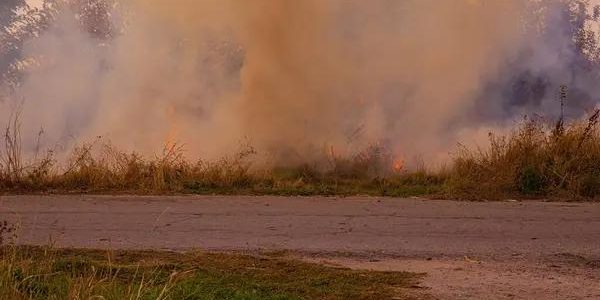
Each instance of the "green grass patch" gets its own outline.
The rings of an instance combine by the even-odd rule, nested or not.
[[[209,253],[197,252],[183,253],[136,251],[123,251],[107,252],[92,250],[63,250],[40,248],[4,247],[1,252],[0,263],[0,299],[221,299],[404,299],[401,290],[409,288],[418,282],[420,275],[400,272],[371,272],[332,267],[290,259],[279,255],[248,255],[228,253]]]

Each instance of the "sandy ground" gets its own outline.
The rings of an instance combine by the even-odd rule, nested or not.
[[[438,299],[600,299],[600,203],[506,202],[472,203],[464,202],[362,197],[338,198],[314,197],[229,197],[191,196],[163,197],[113,196],[5,196],[0,198],[0,220],[6,219],[18,226],[18,243],[41,245],[53,244],[58,247],[81,247],[123,249],[216,250],[290,250],[305,259],[357,268],[424,272],[428,274],[422,283],[423,293]]]

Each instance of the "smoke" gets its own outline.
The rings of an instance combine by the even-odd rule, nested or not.
[[[491,128],[502,130],[512,120],[530,112],[556,114],[556,92],[561,84],[569,85],[577,98],[570,107],[571,115],[576,116],[597,103],[595,79],[599,70],[591,57],[595,48],[578,46],[574,38],[594,18],[573,19],[591,14],[591,5],[573,6],[576,1],[540,1],[517,0],[495,1],[373,0],[369,1],[317,0],[202,0],[142,0],[120,1],[85,0],[60,6],[52,23],[39,35],[26,41],[21,56],[32,60],[23,71],[24,76],[13,97],[23,100],[24,134],[32,136],[43,126],[47,143],[67,146],[101,137],[124,149],[150,155],[166,143],[183,142],[189,156],[213,159],[234,151],[242,143],[248,143],[277,162],[292,163],[318,159],[327,153],[349,155],[375,143],[408,160],[419,157],[432,164],[445,161],[457,142],[480,142],[480,136]],[[5,102],[1,117],[5,117],[11,103]]]
[[[542,30],[534,35],[530,41],[519,46],[517,54],[506,58],[505,66],[500,76],[489,78],[478,100],[478,110],[472,116],[476,123],[487,122],[498,122],[523,113],[539,113],[549,117],[557,118],[560,114],[560,107],[558,103],[560,86],[567,86],[569,97],[566,108],[567,117],[576,118],[599,103],[598,85],[594,84],[600,77],[598,62],[598,19],[600,11],[598,7],[593,7],[585,1],[555,1],[550,3],[530,4],[529,26],[544,26]]]

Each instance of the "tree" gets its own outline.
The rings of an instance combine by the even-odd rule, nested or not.
[[[0,2],[0,75],[4,76],[8,71],[12,63],[17,59],[19,51],[14,42],[12,30],[20,17],[19,12],[23,10],[28,6],[25,0],[4,0]]]
[[[2,31],[4,31],[6,24],[11,24],[13,20],[17,17],[19,9],[21,9],[27,6],[25,0],[4,0],[0,2],[0,26],[2,26]]]
[[[40,35],[43,30],[48,27],[58,10],[60,0],[44,0],[42,7],[30,7],[25,0],[2,0],[0,3],[0,91],[13,88],[19,84],[21,73],[17,63],[23,59],[22,54],[23,44],[29,39]]]
[[[112,32],[110,17],[110,6],[108,1],[104,0],[79,0],[72,2],[79,17],[83,29],[95,38],[106,39],[110,37]]]

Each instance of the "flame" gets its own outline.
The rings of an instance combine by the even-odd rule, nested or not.
[[[175,106],[173,105],[169,105],[166,112],[169,126],[169,130],[166,137],[165,141],[165,145],[173,145],[177,143],[179,134],[179,128],[177,120]]]
[[[400,158],[397,158],[393,160],[392,168],[394,172],[398,173],[402,171],[404,168],[405,164],[404,160]]]

